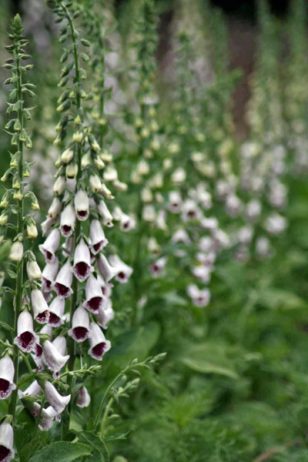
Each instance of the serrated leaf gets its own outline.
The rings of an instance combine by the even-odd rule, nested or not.
[[[52,443],[37,452],[30,458],[29,462],[71,462],[81,457],[88,456],[91,454],[91,450],[89,446],[84,444],[61,441],[59,442]]]

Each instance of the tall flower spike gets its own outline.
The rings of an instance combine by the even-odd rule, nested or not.
[[[27,71],[33,67],[29,62],[30,57],[25,50],[27,42],[23,37],[23,28],[19,14],[12,20],[10,36],[11,43],[7,48],[11,56],[5,67],[12,73],[6,82],[9,86],[7,109],[10,119],[5,125],[5,129],[11,137],[10,168],[1,179],[7,188],[4,194],[8,202],[2,200],[0,206],[5,208],[7,220],[0,220],[0,239],[2,244],[7,234],[7,229],[10,229],[10,237],[13,243],[9,257],[10,261],[10,269],[4,282],[4,288],[7,283],[6,279],[13,278],[9,283],[11,295],[7,296],[5,301],[8,305],[9,311],[14,310],[13,322],[11,326],[15,345],[10,344],[9,339],[5,339],[10,351],[11,357],[5,355],[0,361],[0,399],[10,398],[8,412],[13,418],[12,424],[14,428],[17,423],[18,386],[22,379],[19,375],[25,371],[26,355],[35,348],[37,337],[34,331],[31,314],[27,311],[30,298],[33,303],[33,311],[37,321],[44,322],[48,312],[46,302],[38,298],[36,291],[40,292],[38,288],[40,283],[41,273],[36,261],[32,248],[37,235],[36,223],[32,214],[39,209],[38,202],[34,194],[27,184],[31,167],[30,163],[26,161],[27,151],[33,146],[27,128],[27,122],[31,117],[31,108],[28,103],[33,94],[34,85],[27,81]],[[11,426],[3,423],[0,428],[0,453],[3,460],[11,460],[14,454],[13,447],[13,431]]]
[[[110,342],[106,340],[99,326],[91,321],[100,311],[107,307],[112,287],[107,281],[116,276],[120,268],[111,269],[110,265],[104,269],[105,281],[99,276],[100,259],[109,260],[102,254],[108,244],[108,240],[105,234],[106,228],[113,226],[113,218],[109,204],[113,199],[113,195],[106,182],[119,186],[118,174],[110,164],[105,176],[105,164],[112,161],[103,149],[103,132],[106,128],[97,127],[93,114],[98,100],[93,99],[93,108],[87,103],[93,96],[87,93],[87,85],[83,88],[84,71],[81,66],[85,53],[80,51],[87,47],[87,55],[91,56],[91,46],[76,29],[75,20],[83,6],[68,0],[50,0],[60,26],[63,70],[59,86],[63,91],[58,100],[59,104],[57,109],[60,115],[55,144],[62,145],[62,153],[56,161],[57,172],[53,190],[54,195],[44,227],[47,237],[41,248],[47,264],[43,272],[43,287],[48,294],[49,314],[49,325],[53,327],[61,326],[61,334],[52,341],[52,333],[43,342],[43,355],[44,363],[70,393],[73,387],[74,367],[79,360],[75,353],[74,341],[80,344],[89,338],[90,344],[89,357],[84,357],[84,350],[81,350],[83,369],[90,365],[90,357],[101,359],[103,355],[110,347]],[[45,387],[46,397],[49,403],[58,413],[62,412],[69,402],[69,408],[73,405],[67,396],[64,401],[53,385],[48,381]],[[55,419],[51,408],[42,409],[41,429],[49,428]],[[64,432],[68,431],[70,417],[67,413],[64,422]],[[113,316],[109,309],[102,324],[106,325]],[[99,86],[99,99],[104,98],[106,93]],[[65,367],[66,371],[59,375],[60,370]],[[55,275],[58,261],[59,269]],[[97,21],[99,29],[101,24]]]

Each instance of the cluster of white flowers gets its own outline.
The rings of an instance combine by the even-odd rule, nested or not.
[[[188,251],[193,251],[191,266],[191,275],[197,281],[187,285],[187,293],[194,305],[200,307],[205,307],[210,302],[210,294],[209,285],[217,256],[222,249],[228,246],[229,242],[228,236],[220,227],[217,218],[213,215],[211,195],[206,188],[204,183],[198,183],[196,187],[189,190],[185,199],[179,190],[174,190],[169,193],[167,209],[171,215],[178,215],[178,219],[176,227],[171,238],[174,248],[174,254],[179,258],[186,257]]]

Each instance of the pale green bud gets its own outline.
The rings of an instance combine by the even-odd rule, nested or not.
[[[74,133],[73,136],[73,141],[77,143],[81,143],[83,139],[83,133],[79,131],[78,131]]]
[[[66,177],[70,179],[76,178],[78,172],[78,168],[77,164],[68,164],[66,168]]]
[[[9,258],[11,261],[18,262],[22,260],[23,256],[23,246],[21,242],[14,242],[11,247],[10,251]]]
[[[4,213],[0,215],[0,226],[1,226],[5,225],[8,221],[8,216]]]
[[[61,158],[61,162],[65,164],[68,164],[73,158],[74,154],[73,150],[69,149],[67,149],[62,153]]]

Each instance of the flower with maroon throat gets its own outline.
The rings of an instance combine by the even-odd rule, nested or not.
[[[187,293],[191,299],[194,305],[201,308],[206,306],[209,304],[210,298],[210,292],[207,288],[203,289],[199,289],[196,285],[192,284],[190,284],[187,289]]]
[[[92,313],[97,314],[99,310],[102,306],[104,302],[104,299],[100,283],[99,282],[93,275],[90,275],[86,283],[86,299],[84,303],[84,307]]]
[[[73,315],[72,322],[72,326],[68,333],[77,343],[79,343],[83,342],[88,338],[90,325],[89,316],[86,310],[81,306],[80,307],[76,309]]]
[[[83,238],[81,239],[75,250],[74,257],[74,264],[73,268],[74,274],[79,281],[85,281],[89,276],[92,270],[91,261],[91,257],[89,249]]]
[[[182,205],[182,199],[180,193],[177,191],[172,191],[169,193],[168,208],[171,213],[178,213],[181,211]]]
[[[118,256],[119,255],[114,255],[110,256],[109,261],[112,266],[116,272],[116,279],[121,283],[126,283],[131,275],[133,271],[133,268],[124,263]]]
[[[62,297],[57,296],[51,303],[49,307],[49,318],[48,323],[53,327],[58,327],[63,323],[64,319],[65,301],[63,297]]]
[[[160,258],[151,264],[150,269],[152,276],[157,277],[158,277],[161,275],[165,268],[167,262],[167,258],[166,257],[162,257]]]
[[[41,324],[45,324],[48,322],[49,316],[49,309],[46,301],[42,292],[38,289],[34,289],[31,293],[31,302],[34,318],[37,322]]]
[[[7,462],[11,461],[14,457],[15,454],[14,449],[14,434],[12,426],[8,423],[7,422],[3,422],[0,426],[0,462]]]
[[[75,228],[76,217],[74,207],[70,204],[68,204],[63,210],[61,214],[60,221],[60,228],[61,234],[65,237],[69,237],[72,235]]]
[[[33,320],[31,315],[28,311],[24,311],[19,314],[17,325],[17,335],[14,340],[14,342],[22,352],[29,352],[33,350],[37,341],[37,336],[34,332],[33,327]]]
[[[69,261],[67,261],[60,270],[57,276],[54,284],[54,288],[58,296],[64,298],[68,298],[72,293],[73,292],[71,288],[73,277],[72,267]]]
[[[42,275],[42,284],[43,292],[46,293],[50,292],[52,288],[55,278],[58,272],[59,263],[57,258],[56,256],[52,262],[47,262],[43,270]]]
[[[39,246],[40,251],[41,251],[45,258],[46,262],[53,262],[55,258],[55,253],[57,250],[59,246],[60,242],[60,233],[58,229],[53,229],[50,233],[46,239],[44,243]]]
[[[76,403],[76,405],[80,408],[84,408],[89,406],[91,402],[91,398],[89,393],[86,387],[85,386],[81,386],[77,394]]]
[[[92,322],[90,326],[90,333],[89,337],[90,347],[88,351],[89,354],[92,358],[97,360],[101,360],[105,353],[111,348],[111,344],[109,340],[106,339],[102,331],[99,326],[95,323]]]
[[[90,247],[92,255],[96,255],[108,244],[108,240],[107,240],[102,227],[99,221],[100,220],[93,220],[91,221],[90,230]]]
[[[82,190],[79,190],[76,194],[74,200],[74,206],[75,210],[78,220],[83,221],[87,220],[89,216],[89,200],[88,196],[86,192]]]
[[[12,360],[9,356],[5,356],[0,359],[0,400],[7,399],[11,395],[12,391],[16,389],[16,385],[14,383],[14,379],[15,371],[14,364]]]

